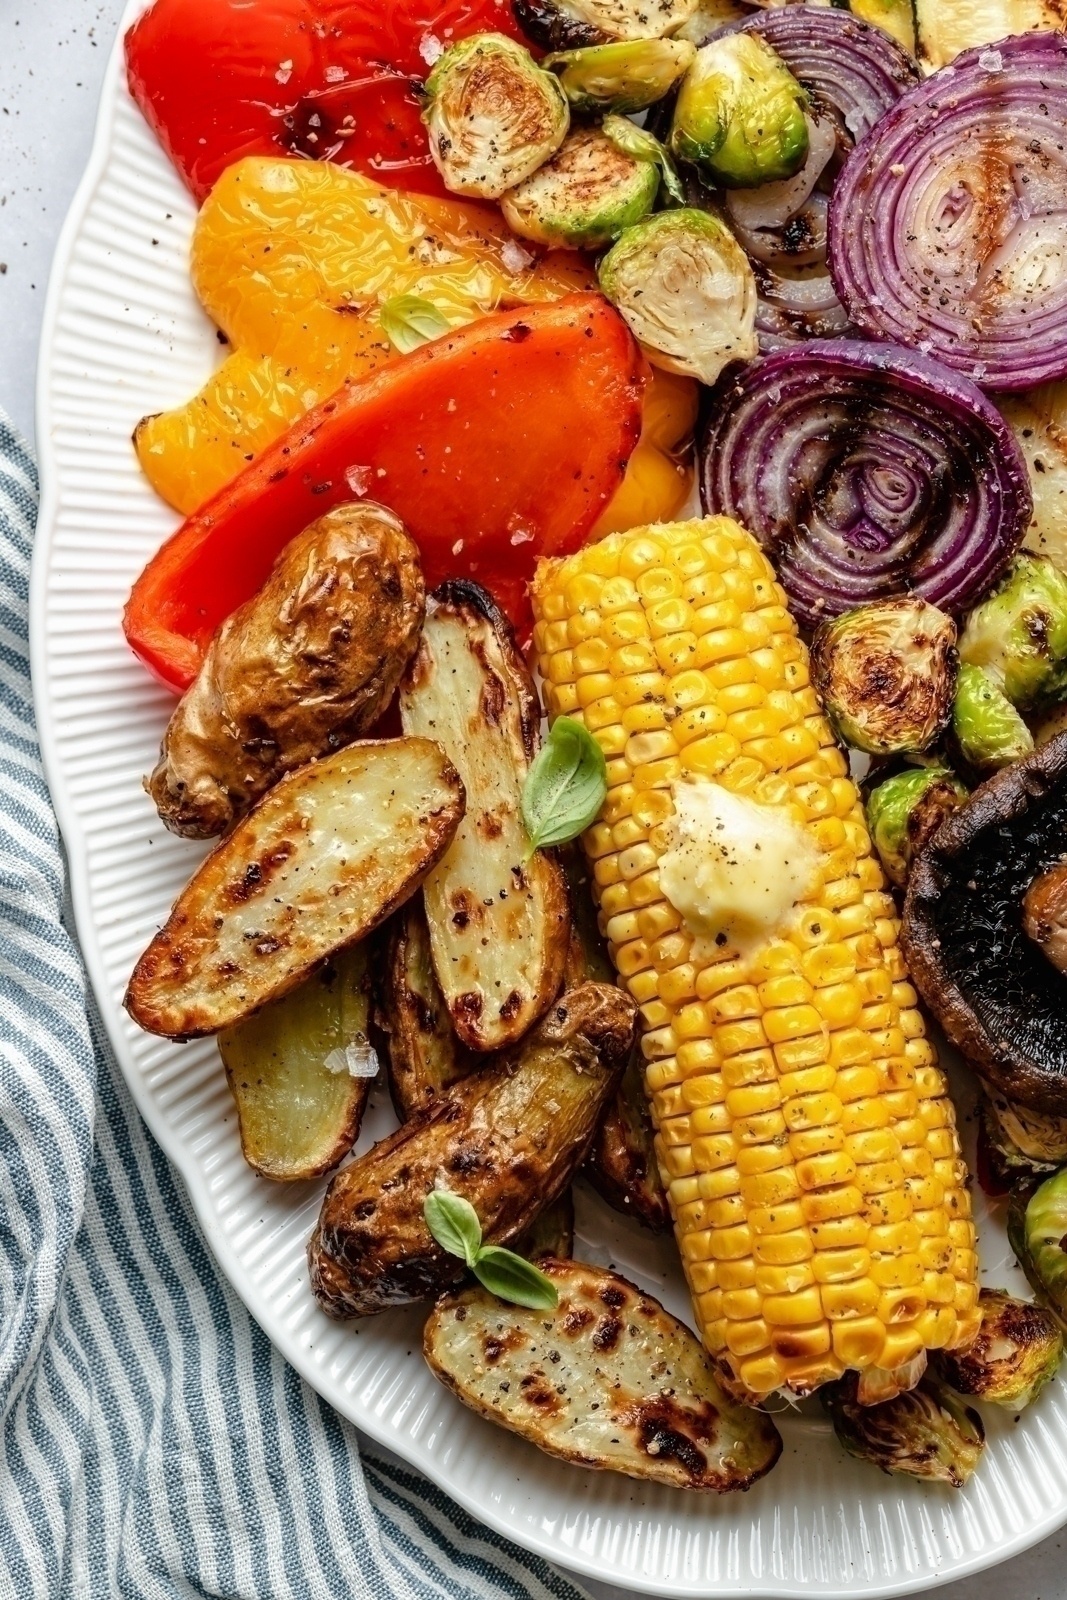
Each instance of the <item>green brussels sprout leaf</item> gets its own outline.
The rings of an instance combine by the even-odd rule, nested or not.
[[[976,665],[965,664],[960,667],[953,709],[953,732],[965,759],[979,770],[996,769],[1020,759],[1033,749],[1033,738],[1023,719],[989,672]]]
[[[672,201],[681,207],[686,204],[686,194],[672,159],[663,144],[652,134],[624,117],[612,115],[604,118],[603,131],[618,148],[635,159],[649,161],[658,167],[663,188]]]

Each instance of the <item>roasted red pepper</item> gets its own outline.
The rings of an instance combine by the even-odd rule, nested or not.
[[[348,163],[387,185],[441,195],[445,192],[432,162],[420,113],[418,86],[443,45],[484,29],[520,36],[507,0],[156,0],[126,34],[126,58],[130,91],[188,187],[200,202],[226,167],[243,155],[285,153]]]
[[[428,588],[450,576],[472,576],[490,589],[520,627],[528,620],[526,586],[540,555],[570,551],[580,544],[615,491],[640,434],[647,367],[621,317],[599,296],[583,293],[552,304],[488,316],[344,387],[301,420],[183,524],[146,567],[135,585],[125,612],[124,627],[133,650],[160,679],[179,691],[193,680],[210,637],[225,617],[263,584],[277,554],[295,534],[335,504],[364,494],[390,507],[401,517],[420,546]]]

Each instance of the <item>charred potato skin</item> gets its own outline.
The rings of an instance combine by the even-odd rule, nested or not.
[[[610,1206],[621,1214],[633,1217],[652,1232],[665,1233],[671,1228],[670,1212],[654,1152],[654,1136],[643,1080],[643,1070],[639,1053],[634,1052],[596,1133],[584,1170],[591,1183]]]
[[[425,612],[425,593],[416,545],[394,514],[371,501],[339,505],[297,536],[281,553],[264,587],[224,622],[210,644],[199,674],[174,711],[163,738],[158,764],[145,784],[166,827],[185,837],[205,838],[224,833],[283,774],[366,733],[384,712],[416,647]]]
[[[415,895],[392,921],[384,942],[375,1015],[378,1032],[382,1040],[391,1097],[400,1122],[428,1109],[451,1084],[485,1063],[467,1049],[456,1036],[433,969],[425,912],[420,897]]]
[[[440,748],[425,740],[361,741],[283,778],[209,854],[175,903],[169,917],[135,965],[123,1001],[128,1013],[144,1031],[181,1041],[219,1032],[297,987],[329,954],[372,933],[412,894],[447,849],[464,811],[463,782]],[[358,771],[360,762],[389,762],[401,777],[400,761],[418,760],[433,768],[434,793],[426,811],[411,821],[404,847],[412,852],[402,874],[398,865],[370,892],[367,863],[323,864],[331,879],[311,911],[286,899],[286,876],[292,864],[324,857],[306,831],[308,819],[299,802],[336,777],[338,793],[347,788],[343,775]],[[263,937],[245,937],[242,926],[253,915],[265,925]],[[332,925],[330,934],[317,936],[315,914]],[[391,777],[379,774],[375,780],[388,786]]]
[[[333,1178],[308,1250],[312,1286],[326,1312],[338,1317],[362,1316],[439,1292],[463,1276],[464,1263],[442,1251],[428,1232],[422,1210],[427,1193],[442,1182],[473,1203],[488,1243],[509,1245],[518,1239],[561,1194],[586,1152],[604,1102],[612,1092],[633,1041],[637,1016],[632,1002],[617,989],[589,984],[562,999],[510,1059],[457,1082],[432,1105]]]
[[[522,785],[540,744],[541,700],[509,624],[486,590],[466,579],[444,582],[429,596],[424,634],[399,691],[404,731],[440,740],[465,779],[468,812],[452,849],[423,888],[435,970],[459,1040],[473,1052],[499,1051],[519,1041],[546,1011],[561,987],[569,943],[570,905],[564,872],[555,851],[539,850],[529,859],[520,808]],[[434,625],[463,633],[464,665],[478,674],[477,707],[458,697],[456,661],[443,665],[450,643]],[[467,705],[466,723],[451,746],[442,719],[452,707]],[[518,952],[501,977],[484,983],[499,952]],[[435,637],[443,659],[439,664],[432,648]],[[472,881],[485,862],[482,884]],[[491,771],[491,784],[478,779]]]
[[[747,1489],[775,1466],[783,1444],[771,1419],[762,1412],[732,1405],[716,1379],[710,1359],[693,1334],[648,1295],[619,1274],[579,1262],[542,1257],[538,1264],[556,1284],[560,1302],[555,1312],[528,1312],[496,1300],[477,1284],[445,1294],[438,1300],[424,1331],[424,1355],[432,1371],[463,1403],[488,1420],[505,1426],[555,1458],[596,1470],[609,1470],[683,1489],[718,1493]],[[581,1444],[575,1434],[585,1418],[587,1424]]]

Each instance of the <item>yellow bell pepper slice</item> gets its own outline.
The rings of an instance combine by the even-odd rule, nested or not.
[[[305,412],[348,379],[366,374],[396,354],[379,325],[380,306],[397,295],[414,294],[431,301],[453,327],[498,309],[596,287],[588,261],[568,251],[536,256],[514,239],[496,212],[488,207],[384,189],[360,174],[331,164],[254,156],[232,165],[219,179],[199,214],[192,249],[192,276],[197,295],[232,351],[195,397],[184,405],[144,419],[135,432],[136,453],[149,480],[164,499],[186,515],[197,509]],[[647,392],[643,433],[623,483],[595,530],[596,534],[673,517],[688,493],[689,474],[677,458],[692,432],[697,392],[691,381],[656,371]]]

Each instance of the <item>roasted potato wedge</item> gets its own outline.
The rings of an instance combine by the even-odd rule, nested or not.
[[[513,1245],[515,1252],[533,1261],[543,1256],[568,1257],[573,1253],[575,1220],[575,1210],[572,1190],[568,1186],[551,1205],[541,1212],[533,1224]]]
[[[439,1248],[426,1226],[422,1208],[427,1194],[442,1182],[475,1206],[486,1243],[512,1245],[570,1183],[631,1047],[636,1023],[634,1003],[617,988],[589,984],[562,998],[510,1057],[455,1083],[426,1110],[336,1175],[329,1186],[309,1249],[311,1283],[324,1309],[336,1316],[362,1316],[433,1294],[459,1280],[465,1265]]]
[[[428,928],[421,897],[416,896],[399,912],[390,929],[382,967],[377,1009],[377,1023],[387,1042],[386,1056],[390,1092],[400,1121],[428,1108],[449,1085],[485,1062],[458,1041],[433,968]]]
[[[243,1155],[250,1166],[262,1176],[284,1181],[312,1178],[332,1169],[349,1151],[357,1137],[377,1063],[368,1040],[369,986],[366,943],[338,952],[296,989],[218,1036],[219,1048],[237,1108]]]
[[[222,833],[285,773],[352,741],[380,718],[417,646],[426,599],[417,548],[397,517],[382,506],[366,501],[340,505],[303,531],[284,549],[264,587],[224,622],[212,641],[198,675],[174,711],[163,738],[159,762],[146,785],[166,826],[182,836],[204,838]]]
[[[783,1441],[769,1415],[731,1402],[719,1385],[711,1360],[695,1335],[651,1297],[614,1272],[574,1261],[543,1258],[537,1263],[556,1285],[560,1301],[554,1312],[531,1311],[501,1301],[477,1284],[442,1296],[424,1328],[424,1353],[433,1373],[471,1408],[564,1461],[685,1489],[718,1492],[746,1489],[775,1466]]]
[[[485,591],[470,582],[450,582],[430,595],[421,643],[400,689],[400,707],[404,732],[439,740],[459,771],[467,792],[467,813],[448,852],[423,889],[434,965],[458,1038],[474,1051],[500,1050],[519,1039],[545,1011],[560,987],[567,945],[569,912],[564,876],[556,857],[543,851],[526,860],[529,846],[519,809],[523,783],[538,746],[541,711],[537,693],[506,620]]]
[[[617,1090],[607,1106],[585,1164],[586,1176],[609,1205],[655,1232],[666,1232],[671,1226],[670,1213],[654,1150],[654,1130],[644,1082],[643,1062],[638,1044],[632,1053]],[[577,851],[569,850],[565,857],[565,868],[571,895],[572,929],[565,970],[565,984],[570,987],[585,981],[614,981],[613,969],[597,925],[586,868]]]
[[[359,742],[283,778],[206,858],[134,969],[124,1001],[133,1019],[147,1031],[179,1039],[222,1031],[297,986],[326,956],[364,937],[412,894],[448,847],[464,810],[463,782],[440,747],[425,738]]]

